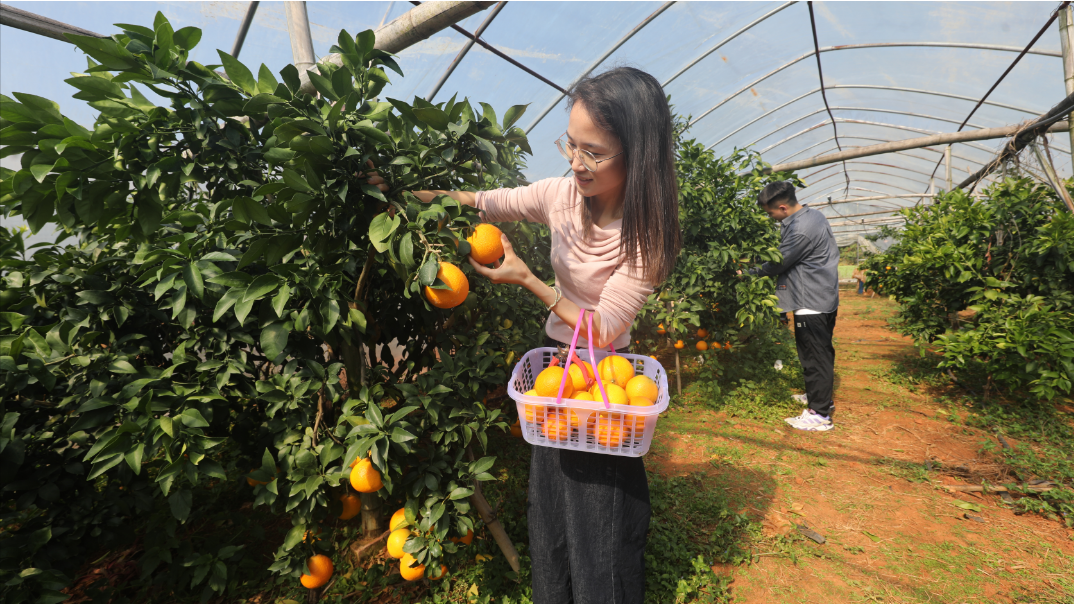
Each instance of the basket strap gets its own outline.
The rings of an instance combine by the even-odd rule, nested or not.
[[[587,329],[588,328],[587,340],[589,356],[594,365],[594,374],[605,405],[606,409],[610,409],[609,400],[604,387],[602,380],[600,376],[600,372],[597,368],[597,363],[592,342],[593,329],[592,328],[592,322],[594,313],[588,315]],[[578,330],[576,328],[576,339]],[[586,312],[583,308],[583,314]],[[582,320],[580,316],[579,322]],[[612,350],[614,355],[614,348]]]
[[[570,360],[574,353],[580,331],[577,327],[582,321],[585,315],[585,309],[580,309],[578,320],[568,352],[567,361],[564,365],[564,370],[556,400],[557,405],[562,404],[563,392],[567,380],[571,379],[569,375]]]

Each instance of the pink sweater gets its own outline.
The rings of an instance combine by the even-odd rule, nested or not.
[[[618,349],[630,345],[630,328],[637,314],[653,291],[653,286],[643,280],[639,270],[633,273],[620,259],[621,220],[616,220],[603,229],[594,225],[588,243],[583,235],[581,212],[583,201],[572,178],[548,178],[524,187],[476,192],[476,207],[481,210],[486,221],[495,222],[524,220],[547,224],[551,231],[551,263],[555,272],[556,284],[562,290],[563,296],[584,308],[599,311],[601,318],[600,340],[611,342]],[[554,339],[569,343],[573,336],[573,330],[551,311],[546,324],[546,334]],[[578,342],[585,341],[584,327]]]

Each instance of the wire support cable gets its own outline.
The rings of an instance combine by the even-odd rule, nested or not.
[[[502,0],[491,10],[489,14],[474,33],[474,37],[468,42],[463,47],[425,99],[430,103],[454,71],[471,49],[487,28],[505,6],[507,2]]]
[[[960,133],[970,119],[992,93],[1021,60],[1052,25],[1058,17],[1060,11],[1066,9],[1071,2],[1065,0],[1051,15],[1047,22],[1038,32],[1024,49],[1019,53],[1008,67],[991,87],[976,104],[956,131]],[[944,161],[941,159],[934,168],[932,174],[933,179],[937,171]]]
[[[824,105],[831,121],[834,139],[837,146],[841,152],[842,148],[838,136],[838,131],[834,115],[829,104],[826,94],[820,51],[812,0],[806,2],[809,14],[819,81],[819,88]],[[846,161],[842,162],[844,176],[846,183],[845,195],[849,193],[850,181],[850,177],[846,167]]]

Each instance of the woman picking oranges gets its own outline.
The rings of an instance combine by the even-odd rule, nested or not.
[[[594,346],[628,350],[631,325],[655,285],[663,281],[672,270],[681,246],[671,116],[664,92],[652,75],[624,66],[578,82],[568,94],[570,111],[567,131],[555,144],[571,165],[573,178],[548,178],[525,187],[476,192],[419,191],[414,194],[425,203],[442,193],[481,210],[489,222],[525,220],[547,224],[551,231],[551,261],[556,277],[554,287],[541,282],[514,252],[509,241],[502,234],[503,259],[491,268],[470,258],[475,271],[497,283],[520,284],[538,297],[551,311],[545,327],[548,346],[570,343],[577,321],[581,308],[593,309]],[[642,459],[536,446],[532,450],[528,515],[533,578],[533,600],[538,604],[577,602],[641,603],[644,596],[644,551],[650,514],[648,486]],[[384,179],[371,173],[369,183],[380,186]]]

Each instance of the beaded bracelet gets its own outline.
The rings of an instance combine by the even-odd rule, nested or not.
[[[562,292],[558,286],[554,286],[552,287],[556,294],[555,300],[552,304],[548,306],[548,310],[550,311],[559,303],[562,298]]]

